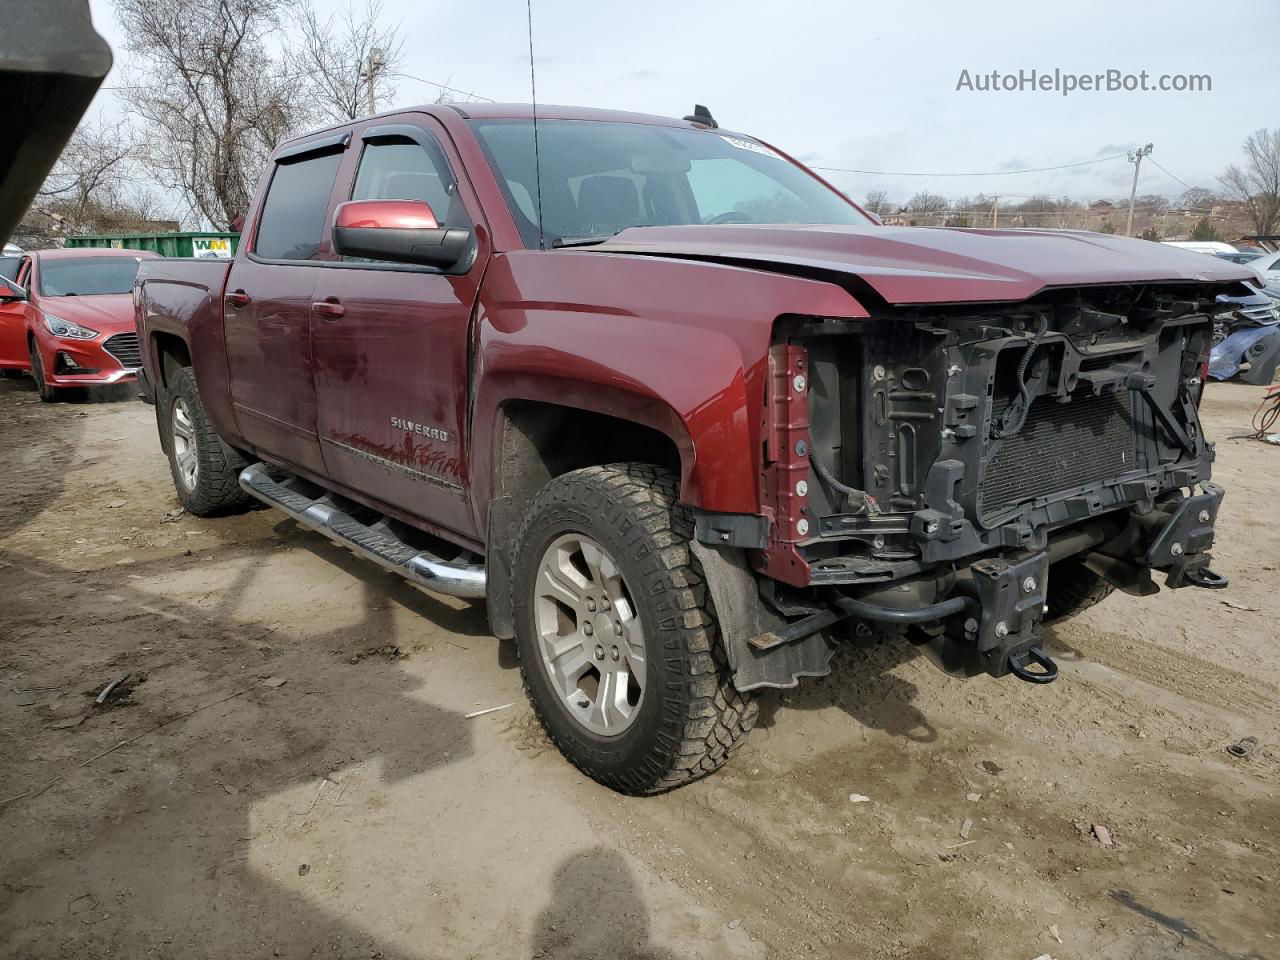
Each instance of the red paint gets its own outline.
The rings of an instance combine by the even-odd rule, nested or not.
[[[421,201],[403,200],[364,200],[341,203],[336,210],[333,224],[337,228],[426,229],[437,229],[439,225],[429,204]]]
[[[807,493],[802,496],[799,484],[811,482],[807,447],[810,441],[807,382],[809,374],[806,350],[786,344],[775,344],[769,351],[767,393],[765,406],[764,499],[767,514],[771,516],[769,549],[756,557],[760,569],[769,576],[797,586],[806,586],[809,581],[809,566],[796,546],[818,532],[808,529]],[[797,390],[798,377],[804,384]]]
[[[131,294],[117,294],[69,296],[44,296],[40,290],[40,276],[43,264],[53,261],[107,258],[158,259],[156,254],[145,251],[113,249],[74,249],[39,251],[28,253],[19,269],[18,284],[28,290],[29,300],[0,303],[0,368],[31,371],[29,344],[35,341],[46,382],[52,387],[79,387],[128,382],[137,378],[134,373],[104,348],[104,343],[114,335],[134,332],[134,315]],[[97,332],[97,336],[88,340],[57,336],[50,332],[44,321],[46,314]],[[80,368],[97,372],[91,373],[59,372],[58,354],[68,356]]]
[[[1249,269],[1228,261],[1143,240],[1076,231],[997,230],[872,226],[821,226],[724,225],[629,228],[598,247],[594,251],[716,259],[748,264],[778,264],[856,275],[889,304],[1022,301],[1049,287],[1169,281],[1222,281],[1251,279]]]
[[[768,351],[775,319],[786,312],[833,317],[861,317],[867,314],[848,293],[834,284],[725,266],[567,251],[521,251],[493,258],[482,288],[473,420],[474,498],[482,509],[491,494],[494,431],[502,402],[527,399],[597,411],[648,425],[671,437],[682,454],[682,500],[722,512],[760,512],[758,469]]]
[[[163,261],[148,264],[140,274],[136,291],[136,327],[145,370],[150,384],[165,385],[165,372],[158,347],[161,342],[180,341],[186,345],[209,418],[216,431],[230,443],[246,446],[231,405],[230,376],[223,318],[223,294],[231,263],[224,260],[205,259],[185,261]],[[162,302],[163,308],[152,307]]]

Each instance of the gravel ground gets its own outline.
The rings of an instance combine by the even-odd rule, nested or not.
[[[762,723],[730,765],[714,777],[657,799],[620,798],[578,775],[542,738],[522,697],[511,646],[487,635],[483,606],[423,593],[264,509],[209,522],[179,515],[150,408],[119,394],[97,403],[41,405],[24,383],[0,380],[0,800],[48,785],[42,794],[0,804],[0,956],[19,958],[692,958],[886,957],[906,960],[1280,957],[1280,449],[1226,437],[1245,428],[1262,389],[1215,383],[1206,397],[1206,426],[1219,440],[1217,478],[1227,485],[1215,565],[1233,581],[1228,592],[1186,590],[1145,599],[1117,597],[1051,633],[1063,676],[1051,686],[948,678],[904,646],[841,651],[833,676],[763,700]],[[1234,759],[1224,748],[1247,735],[1261,742],[1249,759]],[[94,694],[127,673],[106,707],[92,707]],[[511,708],[468,720],[466,713],[510,703]]]

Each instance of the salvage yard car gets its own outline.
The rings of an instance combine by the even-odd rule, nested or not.
[[[22,255],[14,283],[0,282],[0,369],[10,376],[28,372],[35,381],[41,401],[53,402],[65,391],[133,381],[140,363],[130,294],[140,261],[157,257],[148,251],[118,250],[48,250]]]
[[[181,503],[203,517],[243,506],[252,496],[430,590],[486,600],[493,633],[516,641],[527,693],[551,740],[585,773],[619,792],[652,793],[680,785],[720,767],[757,719],[751,692],[828,673],[833,636],[902,633],[948,671],[1050,682],[1058,669],[1040,642],[1045,621],[1073,615],[1117,588],[1144,596],[1167,587],[1225,587],[1208,554],[1223,491],[1209,480],[1213,454],[1196,412],[1220,294],[1243,294],[1249,268],[1139,240],[1079,232],[885,227],[788,155],[749,135],[722,131],[704,109],[683,120],[574,108],[537,108],[517,105],[432,106],[343,124],[278,148],[247,215],[244,241],[233,261],[146,261],[134,292],[144,374]]]

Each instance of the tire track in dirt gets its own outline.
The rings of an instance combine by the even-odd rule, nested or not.
[[[1103,665],[1155,685],[1186,699],[1220,709],[1224,707],[1261,719],[1275,721],[1280,713],[1280,687],[1259,677],[1248,675],[1222,665],[1114,631],[1085,630],[1068,624],[1059,628],[1054,637],[1055,644],[1082,659]]]

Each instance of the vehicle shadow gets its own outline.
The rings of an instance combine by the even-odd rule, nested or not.
[[[772,727],[779,711],[792,709],[815,710],[835,706],[866,727],[917,742],[928,743],[937,739],[937,731],[923,712],[914,703],[919,693],[917,685],[891,672],[897,667],[921,656],[920,652],[904,639],[894,639],[863,647],[843,640],[834,641],[830,675],[816,679],[802,679],[798,687],[788,691],[771,690],[759,695],[760,715],[757,726]]]
[[[65,390],[60,393],[59,400],[73,405],[96,404],[112,404],[140,402],[139,389],[137,383],[124,383],[96,387]]]
[[[345,816],[332,802],[343,770],[357,769],[378,788],[424,775],[473,753],[471,730],[460,714],[423,700],[420,681],[396,664],[374,660],[355,667],[324,653],[360,634],[398,640],[372,589],[364,591],[364,613],[348,626],[297,636],[233,616],[250,592],[262,588],[252,563],[212,594],[217,603],[196,605],[134,588],[113,569],[82,573],[0,549],[0,594],[6,597],[0,630],[25,640],[9,647],[0,668],[27,690],[60,690],[50,702],[75,706],[80,690],[127,670],[146,679],[131,691],[131,704],[98,713],[84,700],[85,719],[73,728],[57,724],[54,709],[37,703],[20,712],[11,732],[24,751],[0,750],[0,777],[6,798],[63,773],[67,777],[36,796],[0,804],[0,833],[8,839],[0,873],[0,955],[28,958],[129,956],[410,957],[377,929],[314,903],[335,878],[325,874],[329,856],[322,839],[305,841],[312,852],[282,872],[270,864],[276,847],[289,848],[295,836],[327,836],[324,826]],[[69,611],[74,597],[85,590],[111,594],[111,603],[86,627],[65,613],[59,624],[48,624],[50,603]],[[130,567],[142,580],[169,572],[180,560],[169,558]],[[91,629],[96,648],[85,651],[80,633]],[[278,675],[288,682],[275,688],[257,678]],[[94,756],[101,758],[80,769],[74,764]]]
[[[550,902],[537,919],[532,937],[530,957],[534,960],[677,960],[676,954],[650,943],[649,918],[642,893],[624,857],[615,850],[598,847],[576,853],[564,861],[552,878]]]
[[[281,543],[304,549],[352,578],[361,582],[373,593],[409,610],[437,627],[467,637],[493,637],[489,630],[486,609],[483,602],[454,598],[445,599],[417,588],[400,576],[384,569],[289,518],[284,518],[273,526],[272,533]]]

